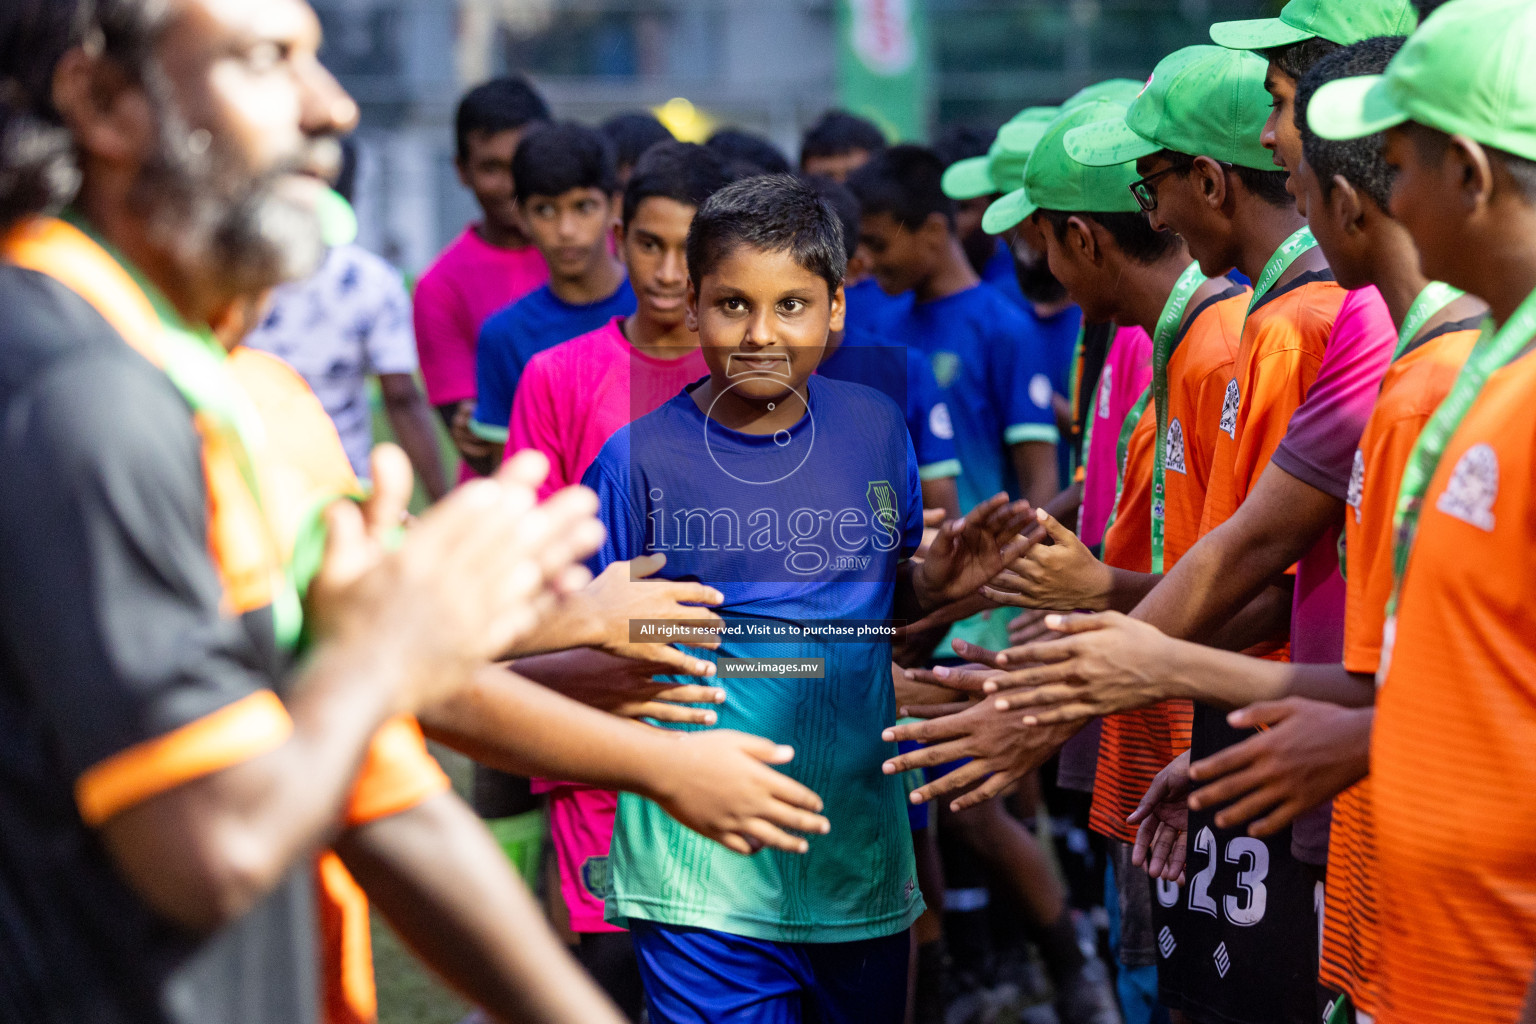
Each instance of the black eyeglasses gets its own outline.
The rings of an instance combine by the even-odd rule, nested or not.
[[[1150,175],[1143,177],[1132,183],[1128,187],[1143,212],[1150,213],[1156,209],[1158,201],[1156,189],[1152,185],[1156,180],[1172,173],[1188,170],[1193,164],[1180,163]]]
[[[1151,184],[1158,179],[1172,173],[1190,170],[1194,165],[1194,161],[1190,159],[1181,161],[1163,170],[1139,179],[1128,186],[1130,190],[1143,212],[1150,213],[1156,209],[1158,204],[1157,191]],[[1229,169],[1235,165],[1224,161],[1215,161],[1224,168]]]

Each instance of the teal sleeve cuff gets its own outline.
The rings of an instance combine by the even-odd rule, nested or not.
[[[1040,442],[1052,444],[1059,443],[1060,435],[1056,426],[1042,423],[1013,424],[1005,430],[1004,436],[1006,444],[1011,445],[1028,442]]]
[[[947,459],[918,468],[920,481],[927,481],[957,477],[961,474],[961,462],[957,459]]]
[[[509,435],[509,429],[505,427],[496,427],[471,419],[468,424],[469,431],[479,439],[504,445],[508,442]]]

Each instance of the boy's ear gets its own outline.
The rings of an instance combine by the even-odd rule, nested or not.
[[[685,325],[690,332],[697,333],[699,329],[698,304],[698,293],[690,275],[686,286],[685,309]]]
[[[1332,182],[1332,191],[1329,200],[1330,214],[1344,231],[1349,234],[1356,234],[1362,230],[1365,211],[1364,204],[1359,194],[1350,182],[1342,175],[1334,175]]]
[[[1495,176],[1491,161],[1483,147],[1472,139],[1460,134],[1452,134],[1445,149],[1444,158],[1448,165],[1447,177],[1459,195],[1465,209],[1469,212],[1487,204],[1494,190]]]
[[[839,284],[837,288],[831,292],[829,327],[829,333],[837,333],[844,330],[846,321],[846,306],[844,285]]]
[[[625,227],[620,216],[615,216],[611,227],[614,251],[619,261],[627,266],[624,247],[625,237]]]
[[[1068,217],[1066,237],[1063,241],[1066,248],[1083,259],[1096,265],[1101,262],[1104,252],[1092,227],[1087,220],[1078,216]],[[1053,226],[1044,226],[1041,231],[1055,231]]]
[[[953,227],[951,221],[941,213],[935,212],[928,215],[919,229],[918,233],[924,241],[934,245],[947,245],[950,237],[953,233]]]
[[[1225,203],[1228,191],[1227,176],[1223,167],[1215,160],[1206,156],[1200,156],[1195,159],[1191,172],[1196,178],[1204,202],[1212,209],[1220,209]]]

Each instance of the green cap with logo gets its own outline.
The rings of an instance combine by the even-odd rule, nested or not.
[[[1465,135],[1481,144],[1536,161],[1536,13],[1536,5],[1527,0],[1455,0],[1436,10],[1401,48],[1382,74],[1339,79],[1323,85],[1314,95],[1308,107],[1308,124],[1320,137],[1331,139],[1360,138],[1410,120],[1444,132]]]
[[[1020,223],[1039,208],[1078,212],[1139,212],[1139,207],[1128,187],[1139,178],[1133,161],[1105,166],[1090,166],[1073,159],[1067,153],[1064,140],[1070,132],[1083,126],[1124,117],[1125,104],[1109,99],[1100,99],[1066,110],[1049,125],[1033,151],[1025,171],[1023,187],[1006,194],[987,208],[982,221],[983,229],[992,234],[998,234]]]
[[[1161,60],[1123,117],[1075,128],[1066,138],[1066,150],[1076,161],[1095,166],[1121,164],[1165,149],[1261,170],[1276,170],[1272,155],[1258,141],[1272,104],[1263,84],[1268,63],[1252,52],[1200,44],[1182,49]]]
[[[1016,125],[1031,131],[1042,128],[1054,118],[1059,111],[1058,107],[1029,107],[1019,112],[1001,129],[985,155],[957,161],[945,170],[940,186],[948,198],[961,201],[1016,189],[1022,181],[1023,169],[1029,158],[1029,150],[1018,145],[1020,137],[1015,135],[1012,145],[1004,141],[1004,132]]]
[[[1371,37],[1403,35],[1413,32],[1418,23],[1417,11],[1409,0],[1290,0],[1275,18],[1222,22],[1211,25],[1210,38],[1220,46],[1242,50],[1263,50],[1291,45],[1312,38],[1321,38],[1340,45],[1350,45]]]

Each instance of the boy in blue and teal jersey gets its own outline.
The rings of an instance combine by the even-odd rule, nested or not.
[[[829,334],[843,327],[842,279],[847,261],[837,217],[815,191],[787,176],[759,176],[726,187],[697,212],[689,237],[689,321],[697,329],[711,375],[613,435],[583,480],[598,493],[609,537],[592,568],[648,552],[666,553],[665,576],[706,580],[726,596],[718,610],[727,627],[714,657],[722,677],[737,678],[717,724],[769,737],[797,750],[786,772],[823,794],[832,832],[806,839],[804,856],[742,856],[696,843],[652,803],[622,797],[612,847],[607,917],[631,929],[653,1022],[761,1021],[898,1024],[905,1010],[909,926],[921,911],[900,778],[882,774],[880,764],[891,751],[878,732],[895,718],[888,630],[892,619],[914,618],[973,591],[1011,559],[1027,510],[999,495],[941,530],[924,563],[909,562],[923,532],[918,470],[901,409],[883,394],[861,385],[813,376]]]

